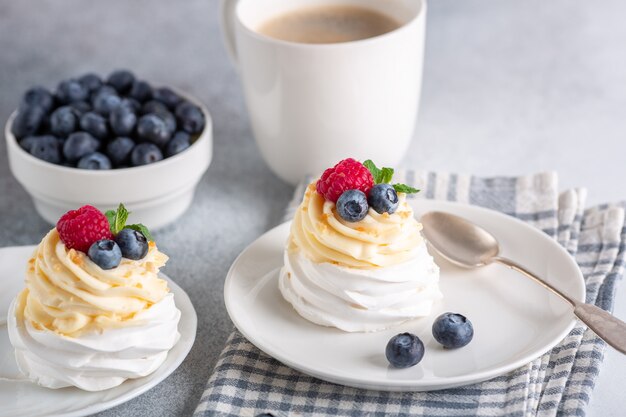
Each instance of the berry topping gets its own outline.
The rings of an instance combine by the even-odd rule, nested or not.
[[[362,191],[356,190],[347,190],[337,199],[336,208],[338,213],[341,218],[349,222],[356,222],[364,219],[368,212],[369,208],[366,195]]]
[[[95,241],[88,249],[88,255],[91,260],[102,269],[109,270],[117,267],[121,263],[122,255],[120,248],[115,241],[107,239]]]
[[[338,198],[346,191],[351,190],[359,190],[366,194],[368,193],[370,188],[374,185],[374,180],[369,170],[361,163],[351,158],[348,158],[338,163],[332,168],[325,170],[321,177],[317,182],[316,187],[318,192],[325,197],[327,201],[337,202]]]
[[[123,228],[115,237],[115,241],[121,250],[122,255],[127,259],[136,260],[144,258],[148,252],[148,241],[144,234],[139,231],[127,228]]]
[[[393,214],[397,210],[399,203],[397,192],[391,184],[378,184],[370,189],[367,201],[374,210],[380,214],[385,213]]]
[[[445,347],[451,349],[463,347],[469,343],[473,338],[474,332],[472,323],[464,315],[447,312],[436,318],[433,324],[432,329],[433,337],[441,344]]]
[[[111,239],[112,237],[109,223],[106,216],[93,206],[86,205],[76,210],[69,211],[60,218],[56,226],[57,230],[62,241],[68,249],[74,249],[86,253],[94,242],[104,239]]]
[[[416,335],[409,333],[401,333],[391,338],[386,347],[386,356],[391,365],[397,368],[405,368],[413,366],[420,362],[424,355],[424,346],[421,340]]]

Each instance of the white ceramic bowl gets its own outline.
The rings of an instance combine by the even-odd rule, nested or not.
[[[66,212],[86,204],[91,204],[102,210],[114,209],[122,202],[132,213],[131,222],[142,223],[151,229],[158,229],[172,222],[182,215],[191,204],[196,186],[210,164],[212,156],[212,121],[208,110],[198,100],[177,91],[180,96],[201,107],[206,121],[204,130],[191,147],[177,155],[152,164],[139,167],[101,171],[95,171],[66,167],[49,163],[34,157],[20,147],[15,137],[11,132],[11,125],[16,113],[11,115],[5,126],[5,135],[10,169],[16,179],[27,191],[31,196],[38,212],[49,223],[54,224]]]

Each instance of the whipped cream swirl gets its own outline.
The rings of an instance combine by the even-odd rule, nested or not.
[[[165,361],[168,352],[180,338],[177,328],[180,315],[166,281],[158,277],[158,272],[168,259],[151,241],[147,256],[137,261],[123,259],[119,267],[109,270],[102,270],[83,253],[67,249],[54,228],[42,241],[28,263],[25,288],[12,303],[8,316],[9,337],[14,347],[19,368],[28,378],[43,386],[54,388],[73,386],[92,392],[112,388],[127,379],[145,376],[153,372]]]
[[[438,287],[439,269],[428,252],[420,231],[422,227],[416,220],[404,194],[399,194],[399,208],[394,214],[380,214],[371,209],[364,220],[357,222],[346,222],[336,213],[335,204],[327,201],[315,191],[315,184],[310,184],[302,203],[296,212],[284,256],[284,266],[280,273],[279,288],[283,296],[301,316],[317,324],[335,327],[348,332],[382,330],[416,317],[428,315],[434,302],[442,297]]]

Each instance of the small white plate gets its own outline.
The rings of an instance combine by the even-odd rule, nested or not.
[[[571,307],[551,293],[519,274],[502,266],[492,265],[476,270],[461,269],[439,258],[435,258],[441,269],[441,287],[444,297],[429,317],[413,320],[388,330],[375,333],[349,333],[313,324],[300,317],[281,296],[276,282],[290,225],[286,223],[268,232],[244,250],[231,267],[225,285],[225,302],[231,319],[244,336],[264,352],[291,367],[324,380],[353,387],[394,391],[424,391],[448,388],[483,381],[520,367],[552,348],[568,334],[576,322]],[[518,261],[576,299],[584,301],[585,289],[582,274],[571,256],[552,239],[540,231],[514,218],[483,208],[447,202],[412,200],[416,216],[431,210],[441,210],[462,216],[492,232],[500,241],[503,255]],[[458,350],[445,350],[433,339],[430,328],[435,317],[446,311],[465,314],[474,324],[475,336],[470,344]],[[417,334],[425,344],[426,351],[423,360],[414,367],[400,370],[390,367],[384,354],[386,344],[393,335],[407,331]]]
[[[9,305],[12,299],[24,287],[24,272],[27,261],[36,246],[0,248],[0,325],[0,416],[24,417],[47,416],[85,416],[111,408],[137,397],[162,381],[180,365],[187,355],[195,340],[197,321],[196,313],[187,294],[169,278],[164,275],[175,298],[176,307],[182,312],[178,328],[181,337],[179,341],[169,353],[165,362],[152,374],[146,377],[127,381],[115,388],[98,392],[87,392],[77,388],[47,389],[27,381],[16,382],[4,380],[3,378],[15,379],[22,378],[15,362],[14,351],[10,343],[7,329],[4,323]]]

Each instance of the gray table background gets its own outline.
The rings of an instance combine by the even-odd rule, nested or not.
[[[251,134],[238,80],[220,41],[216,0],[172,1],[0,0],[0,120],[4,121],[17,104],[23,91],[34,83],[53,87],[60,79],[92,70],[104,74],[117,67],[128,67],[147,80],[190,91],[207,104],[214,118],[215,150],[213,163],[200,184],[192,209],[176,224],[155,234],[161,249],[172,257],[165,270],[188,292],[199,315],[197,341],[185,363],[167,380],[138,398],[100,415],[105,416],[156,416],[191,415],[232,325],[223,306],[223,281],[229,265],[243,248],[279,220],[293,189],[275,178],[261,160]],[[563,187],[588,186],[590,204],[626,199],[626,115],[626,26],[624,22],[626,3],[618,1],[546,0],[432,0],[429,5],[426,59],[422,105],[417,132],[404,165],[428,169],[475,173],[484,175],[529,173],[542,170],[557,170]],[[49,228],[37,215],[29,197],[9,173],[3,140],[0,144],[0,246],[35,244]],[[592,416],[620,415],[626,403],[617,390],[626,385],[626,360],[609,350],[589,411]],[[618,294],[616,315],[626,319],[626,289],[623,284]]]

